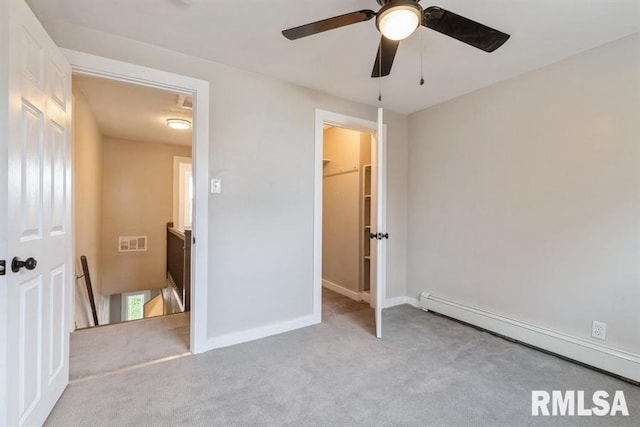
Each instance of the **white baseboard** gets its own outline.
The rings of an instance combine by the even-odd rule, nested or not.
[[[232,333],[210,338],[206,341],[205,348],[198,352],[203,352],[218,348],[226,347],[259,339],[283,333],[320,323],[315,319],[313,315],[309,315],[291,320],[267,325],[243,331]]]
[[[323,279],[322,286],[342,295],[357,301],[362,301],[370,303],[370,292],[365,292],[359,293],[348,289],[333,282]],[[386,298],[383,308],[388,308],[404,304],[412,305],[412,306],[420,309],[419,300],[415,298],[406,296],[399,296],[401,297]]]
[[[640,355],[627,352],[608,346],[583,339],[507,317],[480,309],[468,306],[443,298],[434,296],[424,292],[420,298],[420,307],[425,310],[430,310],[480,327],[485,329],[569,358],[636,381],[640,381]]]
[[[335,292],[352,299],[358,301],[362,301],[363,299],[361,293],[353,291],[331,281],[323,279],[322,282],[322,286]]]
[[[404,296],[399,297],[387,298],[385,301],[384,308],[388,308],[404,304],[408,304],[416,308],[420,308],[420,303],[418,299],[412,297]]]

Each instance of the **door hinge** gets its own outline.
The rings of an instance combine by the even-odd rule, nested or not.
[[[0,276],[2,276],[6,274],[6,260],[0,260]]]

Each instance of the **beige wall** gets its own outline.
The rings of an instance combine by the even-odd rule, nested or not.
[[[635,35],[512,79],[410,116],[409,227],[408,293],[412,297],[425,290],[440,296],[589,340],[592,320],[607,322],[607,345],[640,354],[639,312],[640,299],[640,35]]]
[[[102,298],[103,292],[101,282],[102,265],[101,258],[102,186],[103,139],[93,114],[84,96],[75,85],[73,85],[74,107],[73,130],[74,152],[73,156],[74,166],[74,176],[73,180],[74,194],[74,221],[76,272],[76,276],[82,275],[82,270],[79,259],[81,255],[86,255],[97,307],[99,318],[106,316],[102,309]],[[93,324],[88,306],[86,288],[84,280],[76,280],[75,285],[75,322],[77,327],[86,327]]]
[[[104,295],[141,290],[160,288],[165,285],[166,267],[166,223],[172,221],[173,207],[173,156],[191,157],[191,147],[164,144],[105,139],[104,146],[103,178],[102,261],[102,285]],[[135,252],[118,252],[118,236],[147,236],[147,251]]]
[[[323,280],[327,280],[352,291],[359,292],[360,250],[360,142],[360,132],[336,127],[332,127],[324,131],[324,150],[323,157],[331,160],[323,168],[323,175],[331,175],[323,179]],[[336,173],[353,170],[355,168],[356,172],[334,175]]]

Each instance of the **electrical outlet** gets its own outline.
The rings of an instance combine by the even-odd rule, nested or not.
[[[593,321],[592,324],[592,337],[603,340],[607,339],[606,338],[606,323],[601,322],[597,321]]]

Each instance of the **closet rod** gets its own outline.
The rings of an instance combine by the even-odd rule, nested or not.
[[[354,167],[353,169],[347,170],[342,170],[338,172],[323,175],[323,178],[331,177],[341,175],[357,172],[359,171],[358,167]]]

